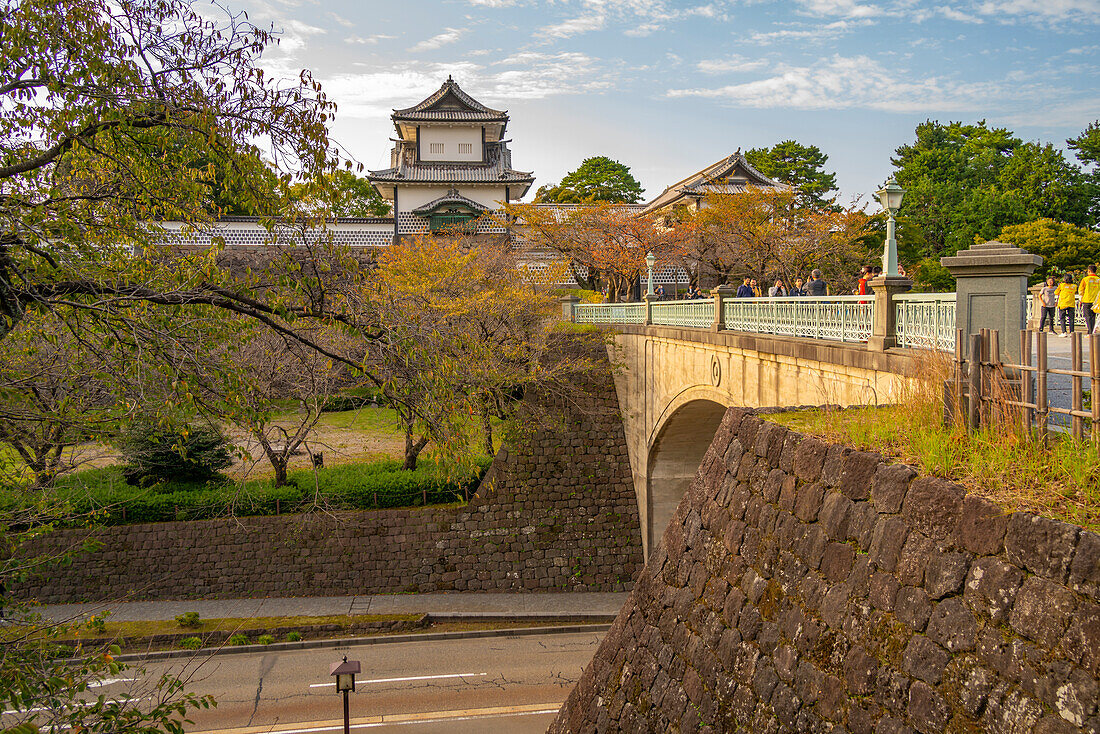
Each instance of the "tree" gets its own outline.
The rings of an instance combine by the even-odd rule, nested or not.
[[[793,140],[785,140],[769,148],[754,148],[745,153],[746,160],[762,173],[789,185],[798,191],[800,204],[822,208],[834,205],[836,188],[836,174],[823,170],[829,158],[815,145],[804,146]]]
[[[10,446],[30,470],[32,487],[47,489],[59,475],[72,470],[81,462],[71,449],[90,437],[111,430],[124,411],[119,409],[111,373],[116,367],[110,359],[104,360],[102,350],[90,348],[61,327],[60,319],[45,314],[34,327],[24,322],[6,339],[0,342],[0,443]]]
[[[1003,227],[1045,217],[1063,220],[1079,226],[1090,226],[1095,221],[1088,204],[1095,196],[1080,170],[1049,144],[1024,143],[1005,128],[989,128],[984,121],[971,125],[927,121],[916,126],[916,142],[898,147],[894,161],[898,182],[907,189],[900,215],[921,230],[925,244],[921,257],[938,257],[968,246],[977,238],[992,239]]]
[[[371,296],[387,328],[384,337],[367,343],[366,366],[381,379],[378,385],[384,401],[396,410],[406,432],[405,469],[414,469],[420,453],[431,440],[441,453],[460,460],[470,449],[474,429],[481,428],[484,440],[491,442],[491,431],[485,432],[487,416],[508,417],[524,390],[534,385],[551,392],[565,384],[562,375],[587,368],[585,359],[548,358],[556,304],[550,293],[525,280],[510,242],[459,237],[437,238],[408,238],[381,252]]]
[[[1008,226],[1002,229],[998,236],[998,240],[1016,245],[1032,253],[1040,255],[1044,258],[1044,267],[1058,271],[1084,271],[1088,265],[1100,263],[1100,233],[1051,219],[1040,219],[1028,223]]]
[[[787,284],[819,267],[834,283],[854,268],[867,252],[863,242],[870,218],[861,210],[853,207],[839,210],[797,206],[798,195],[795,191],[761,187],[750,187],[738,194],[709,194],[689,223],[690,232],[683,240],[686,244],[686,258],[700,263],[703,269],[723,282],[735,282],[742,277],[754,277],[763,283],[772,275],[780,275]]]
[[[337,217],[384,217],[390,214],[391,208],[369,181],[348,170],[336,169],[312,182],[294,187],[294,196],[303,200],[306,206]]]
[[[628,166],[604,156],[596,156],[585,159],[577,169],[569,173],[563,178],[558,186],[541,188],[535,198],[535,203],[586,203],[591,202],[636,203],[642,199],[642,186],[632,175]]]
[[[1089,124],[1079,136],[1067,140],[1067,145],[1072,149],[1077,151],[1076,156],[1082,163],[1095,165],[1100,164],[1100,119]]]
[[[619,301],[619,294],[630,290],[647,268],[646,257],[651,251],[658,259],[659,267],[672,264],[681,253],[683,230],[674,226],[660,225],[655,216],[640,214],[632,209],[608,203],[593,203],[565,211],[522,204],[506,205],[507,214],[523,222],[523,238],[529,248],[557,253],[564,258],[578,283],[587,289],[598,290],[601,281],[607,285],[609,301]]]
[[[209,273],[154,267],[137,268],[131,250],[155,251],[159,233],[145,222],[168,218],[202,226],[211,219],[209,178],[220,171],[229,189],[254,191],[256,199],[270,195],[271,170],[257,164],[261,150],[276,168],[298,171],[299,179],[311,179],[333,165],[325,127],[333,106],[305,71],[297,84],[276,83],[255,62],[276,36],[231,14],[198,14],[186,0],[139,0],[118,5],[104,0],[88,0],[67,5],[64,12],[45,0],[4,0],[0,65],[0,339],[31,309],[64,303],[81,312],[84,324],[126,321],[134,300],[170,305],[203,303],[277,322],[282,316],[316,312],[315,305],[288,310]],[[281,197],[293,176],[284,172],[277,177]],[[195,168],[195,160],[209,161],[205,173]],[[172,155],[184,145],[193,155]]]

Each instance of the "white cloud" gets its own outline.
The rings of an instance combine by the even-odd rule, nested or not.
[[[606,21],[606,17],[602,14],[590,14],[573,18],[560,23],[544,27],[540,34],[556,38],[566,38],[576,35],[602,29]]]
[[[769,66],[769,61],[762,59],[751,59],[735,54],[723,59],[702,60],[697,65],[698,70],[707,74],[716,74],[751,71]]]
[[[807,13],[820,16],[839,16],[847,18],[868,18],[887,14],[881,4],[871,5],[865,5],[856,0],[799,0],[800,4]]]
[[[825,24],[801,29],[791,28],[765,32],[753,32],[750,38],[753,42],[763,45],[769,44],[779,41],[788,41],[795,40],[811,42],[821,42],[835,39],[858,28],[872,25],[876,22],[867,18],[857,20],[840,20]]]
[[[409,49],[411,52],[415,52],[438,49],[444,46],[458,41],[467,29],[446,28],[442,33],[420,42]]]
[[[667,96],[675,98],[696,97],[718,99],[744,106],[760,108],[831,109],[846,109],[857,108],[901,112],[946,111],[968,111],[980,108],[1004,93],[1003,85],[991,82],[965,82],[932,76],[911,80],[900,78],[867,56],[842,57],[838,55],[813,66],[779,66],[773,76],[753,81],[714,88],[669,89]]]
[[[470,4],[476,6],[494,8],[512,7],[518,4],[520,0],[466,0]]]
[[[1080,22],[1095,23],[1100,22],[1100,0],[986,0],[977,5],[976,10],[979,14],[999,19],[1009,18],[1040,22],[1063,21],[1071,20]]]
[[[345,43],[367,45],[372,45],[376,44],[381,40],[386,40],[395,39],[397,36],[382,34],[375,34],[366,37],[356,36],[352,36],[345,39]]]

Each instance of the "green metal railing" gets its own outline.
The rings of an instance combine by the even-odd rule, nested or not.
[[[894,296],[896,312],[896,333],[898,346],[912,348],[930,349],[947,352],[954,352],[956,336],[956,293],[903,293]]]
[[[688,301],[658,302],[652,304],[652,324],[659,325],[698,328],[710,328],[714,322],[714,303],[713,299]]]
[[[605,324],[644,324],[646,320],[646,307],[644,303],[612,303],[608,304],[578,304],[574,306],[574,321],[578,323]]]
[[[847,342],[865,342],[871,336],[874,313],[874,296],[826,296],[821,297],[753,298],[735,298],[724,301],[724,328],[728,330]]]

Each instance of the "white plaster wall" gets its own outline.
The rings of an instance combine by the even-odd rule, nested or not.
[[[407,185],[398,187],[398,203],[401,212],[409,212],[446,194],[451,187],[446,185],[430,186]],[[460,186],[455,187],[460,194],[490,209],[498,209],[505,196],[505,186]]]
[[[422,125],[420,129],[420,158],[425,161],[444,161],[479,162],[483,159],[481,135],[481,127],[472,128],[468,127],[438,127]],[[431,154],[431,143],[441,143],[445,146],[442,154]],[[470,143],[472,152],[465,154],[459,154],[459,143]]]

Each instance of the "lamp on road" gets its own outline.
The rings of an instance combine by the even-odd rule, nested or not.
[[[905,191],[891,176],[881,190],[876,192],[880,202],[888,215],[887,226],[887,234],[882,261],[883,274],[887,276],[899,276],[897,253],[897,245],[895,235],[895,216],[900,208]]]
[[[654,268],[657,259],[653,252],[649,252],[646,257],[646,261],[648,270],[648,278],[647,295],[651,296],[654,294],[653,273]]]
[[[335,676],[337,692],[343,692],[344,730],[345,734],[350,734],[349,693],[355,690],[355,675],[361,671],[360,661],[349,661],[345,655],[343,661],[332,665],[330,675]]]

